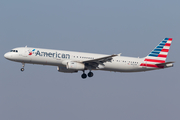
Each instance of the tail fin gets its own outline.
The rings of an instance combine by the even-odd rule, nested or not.
[[[145,57],[144,61],[148,62],[148,63],[150,62],[154,64],[163,63],[165,63],[169,50],[172,42],[172,38],[164,38],[166,39],[162,39],[164,40],[159,43],[161,44],[157,44],[159,45],[153,50],[152,51],[149,55]]]

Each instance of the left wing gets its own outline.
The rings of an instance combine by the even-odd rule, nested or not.
[[[166,62],[164,63],[155,64],[159,67],[165,68],[168,67],[173,67],[173,64],[171,64],[175,62]]]
[[[119,55],[113,54],[115,55],[112,55],[104,57],[94,59],[90,60],[83,61],[83,63],[92,63],[93,62],[98,63],[102,63],[106,62],[111,61],[113,57],[118,56]]]
[[[104,66],[104,64],[102,63],[109,62],[114,58],[112,57],[119,56],[115,54],[113,55],[103,57],[90,60],[86,60],[81,62],[86,64],[85,65],[91,66],[96,68],[97,67],[100,65],[100,66]]]

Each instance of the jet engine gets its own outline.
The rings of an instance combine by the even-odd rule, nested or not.
[[[67,62],[66,68],[70,70],[84,70],[85,69],[85,65],[83,63],[73,62]]]
[[[79,71],[77,70],[72,70],[65,68],[67,67],[58,66],[57,69],[59,72],[70,73],[74,73]]]
[[[59,72],[70,73],[78,72],[78,70],[84,70],[85,69],[85,65],[82,63],[75,62],[69,61],[64,61],[61,63],[65,66],[58,66],[57,69]]]

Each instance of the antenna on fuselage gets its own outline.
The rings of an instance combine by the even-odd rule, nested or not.
[[[121,56],[122,53],[118,53],[120,54],[116,54],[119,56]]]

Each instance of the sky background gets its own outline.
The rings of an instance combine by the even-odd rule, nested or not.
[[[180,6],[180,0],[174,0],[87,0],[15,0],[1,0],[0,3],[0,62],[0,119],[3,120],[180,120],[180,96],[179,63],[180,59],[179,55],[180,33]],[[84,80],[80,77],[83,72],[68,74],[58,72],[55,66],[47,66],[26,64],[24,73],[20,71],[21,63],[9,61],[4,58],[4,54],[13,48],[24,46],[45,48],[107,54],[116,54],[121,53],[125,56],[139,57],[143,57],[150,53],[153,48],[166,37],[173,37],[172,45],[168,56],[167,61],[175,61],[174,67],[162,70],[136,73],[119,73],[99,71],[94,71],[94,77]]]

